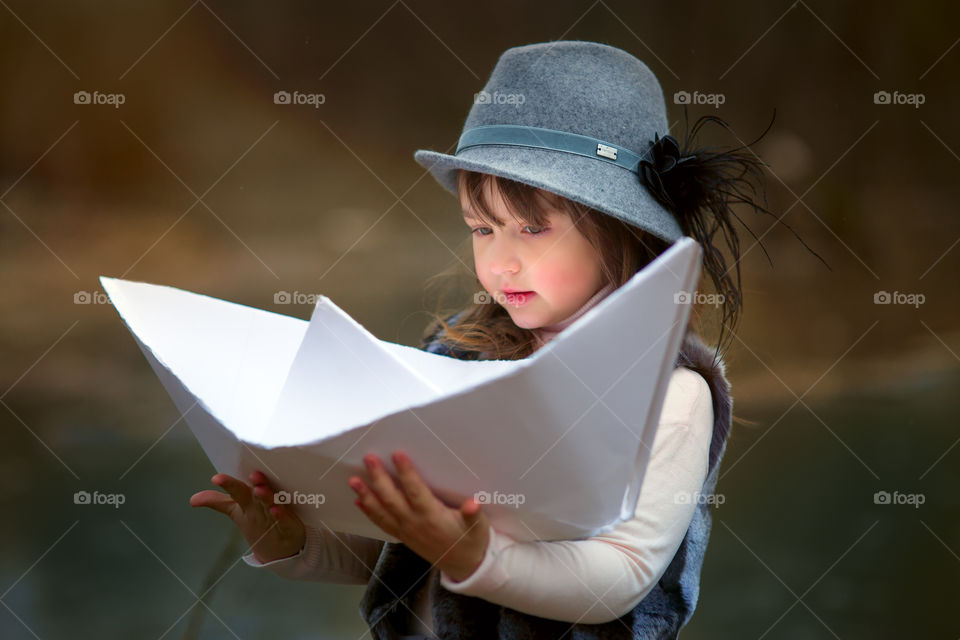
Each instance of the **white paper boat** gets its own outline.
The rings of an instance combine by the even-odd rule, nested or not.
[[[451,507],[478,493],[489,498],[483,507],[494,527],[519,540],[575,539],[598,534],[633,516],[653,436],[688,317],[702,250],[692,239],[684,238],[529,358],[515,361],[464,361],[377,339],[325,296],[319,296],[310,322],[165,286],[101,277],[101,284],[217,471],[246,479],[255,468],[264,471],[278,490],[287,492],[300,517],[310,525],[394,542],[354,505],[355,494],[346,482],[351,475],[366,476],[362,456],[376,452],[393,474],[392,451],[405,450],[429,486]]]

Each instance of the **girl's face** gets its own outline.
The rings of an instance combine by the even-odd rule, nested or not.
[[[500,304],[506,309],[517,326],[530,329],[553,325],[564,320],[575,312],[604,286],[600,258],[594,248],[577,229],[568,214],[542,199],[549,222],[543,228],[515,220],[493,181],[484,184],[485,200],[492,214],[505,223],[503,227],[486,227],[469,209],[469,202],[463,193],[460,198],[465,221],[472,231],[476,272],[480,281],[494,303]]]

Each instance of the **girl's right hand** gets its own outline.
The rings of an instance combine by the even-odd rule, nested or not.
[[[255,471],[250,476],[253,487],[227,474],[219,473],[212,477],[211,482],[227,491],[229,495],[213,490],[200,491],[189,498],[192,507],[208,507],[227,515],[240,530],[257,560],[263,563],[295,555],[303,548],[306,537],[304,524],[289,506],[274,503],[274,492],[263,472]]]

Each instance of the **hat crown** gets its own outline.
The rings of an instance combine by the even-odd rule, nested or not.
[[[460,197],[458,175],[463,171],[493,175],[548,191],[616,218],[672,243],[684,234],[678,219],[653,196],[638,168],[656,137],[669,134],[664,94],[654,73],[641,61],[626,51],[596,42],[571,40],[529,44],[508,49],[502,53],[482,90],[475,96],[453,155],[419,148],[413,156],[455,197]]]
[[[657,134],[663,136],[669,133],[663,91],[655,75],[643,62],[623,50],[599,43],[583,41],[554,41],[510,48],[503,52],[483,89],[476,95],[463,127],[464,131],[480,126],[509,124],[547,128],[593,137],[642,154]]]

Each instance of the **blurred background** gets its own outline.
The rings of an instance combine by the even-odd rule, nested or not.
[[[960,551],[958,392],[960,381],[958,157],[960,94],[949,88],[960,70],[956,6],[950,3],[786,2],[495,2],[231,3],[220,0],[138,3],[1,1],[0,14],[0,207],[2,494],[0,577],[0,634],[3,638],[112,637],[164,638],[359,638],[366,635],[356,607],[364,588],[287,581],[239,562],[242,546],[226,547],[232,527],[224,516],[188,506],[189,495],[207,487],[214,470],[98,284],[101,275],[169,285],[301,318],[311,315],[306,295],[322,292],[383,340],[416,345],[433,308],[468,301],[468,286],[441,295],[425,285],[430,277],[472,258],[457,203],[411,157],[418,147],[452,152],[471,102],[504,48],[560,38],[594,40],[623,48],[644,60],[662,81],[675,137],[683,135],[682,102],[689,99],[690,120],[709,113],[728,121],[736,136],[708,125],[700,142],[729,147],[754,139],[777,117],[756,150],[768,163],[767,204],[831,265],[829,269],[771,218],[741,211],[773,261],[743,228],[745,313],[726,359],[738,419],[723,462],[698,608],[684,638],[955,638]],[[74,504],[77,491],[122,494],[122,506]],[[275,103],[276,92],[316,96],[301,104]],[[218,584],[200,605],[197,600],[211,574]],[[280,291],[292,293],[289,305],[274,302]]]

